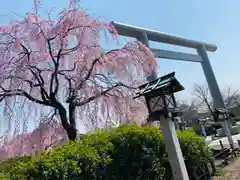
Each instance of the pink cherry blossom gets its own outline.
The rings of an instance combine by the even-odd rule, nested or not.
[[[14,137],[5,143],[5,144],[0,147],[0,155],[1,159],[6,159],[6,158],[19,156],[26,155],[35,155],[40,152],[45,150],[48,147],[59,143],[63,140],[66,140],[67,138],[66,134],[61,124],[55,121],[45,121],[47,122],[40,123],[39,127],[34,130],[34,131],[20,135]]]

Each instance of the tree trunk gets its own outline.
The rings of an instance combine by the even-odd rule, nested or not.
[[[69,140],[75,141],[77,137],[77,129],[76,128],[72,128],[71,126],[71,128],[67,130],[67,133]]]
[[[61,121],[63,127],[67,133],[69,140],[75,141],[77,137],[77,133],[75,117],[75,105],[74,107],[71,103],[69,106],[69,120],[68,122],[67,112],[63,105],[61,103],[57,102],[56,101],[55,106],[59,113]]]
[[[69,139],[74,141],[75,139],[76,141],[77,135],[76,122],[76,118],[75,114],[76,106],[72,103],[70,103],[69,106],[69,117],[70,127],[71,127],[69,132],[68,135]]]

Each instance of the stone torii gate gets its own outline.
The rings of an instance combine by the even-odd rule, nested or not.
[[[224,108],[225,110],[225,105],[214,73],[208,56],[207,51],[214,52],[217,50],[217,46],[215,45],[193,40],[168,34],[153,30],[138,27],[117,22],[112,21],[111,22],[117,30],[120,35],[135,38],[140,41],[148,47],[149,47],[151,51],[155,54],[156,58],[170,59],[175,60],[186,61],[200,63],[204,72],[206,80],[208,84],[211,95],[213,99],[215,108]],[[151,48],[149,45],[149,41],[153,41],[168,44],[180,46],[195,49],[197,50],[197,54],[184,53],[180,52]],[[223,128],[228,139],[230,146],[234,148],[234,144],[229,127],[230,126],[226,120],[221,123]],[[157,78],[156,72],[152,72],[154,73],[148,78],[149,81],[153,80]]]

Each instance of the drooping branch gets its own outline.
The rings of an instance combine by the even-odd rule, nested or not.
[[[96,64],[101,62],[101,60],[107,57],[109,56],[107,55],[111,55],[115,53],[115,54],[119,53],[119,49],[115,49],[113,50],[106,52],[108,53],[103,53],[100,57],[95,59],[91,64],[90,68],[88,69],[86,74],[84,78],[82,79],[80,83],[77,87],[77,89],[80,89],[85,82],[89,79],[91,75],[94,76],[92,73],[93,73],[94,68],[96,65]],[[95,76],[99,75],[103,75],[104,76],[103,74],[95,74]]]
[[[107,89],[90,97],[89,97],[86,99],[82,101],[79,99],[78,99],[74,102],[75,104],[75,106],[82,106],[102,96],[106,95],[115,88],[120,87],[125,87],[127,88],[134,89],[136,88],[132,87],[126,85],[122,83],[118,83],[114,85],[113,85]]]
[[[72,72],[76,70],[76,64],[78,63],[74,62],[73,68],[60,70],[59,69],[58,73],[63,75],[63,73],[70,72]]]

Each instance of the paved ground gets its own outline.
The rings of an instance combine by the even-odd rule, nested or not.
[[[218,150],[216,149],[221,149],[221,147],[219,141],[220,140],[221,140],[225,148],[226,148],[230,147],[228,142],[227,137],[220,138],[216,138],[216,140],[211,140],[209,136],[206,140],[206,143],[210,145],[212,148]],[[238,148],[238,141],[236,140],[240,140],[240,134],[236,134],[238,135],[233,135],[232,137],[236,148],[237,146]]]
[[[238,159],[228,166],[224,168],[223,173],[223,175],[216,177],[213,178],[213,180],[240,180],[240,159]]]

